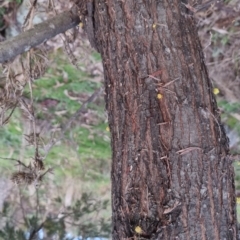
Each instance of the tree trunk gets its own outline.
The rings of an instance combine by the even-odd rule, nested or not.
[[[237,239],[237,228],[234,179],[234,173],[231,161],[229,157],[228,140],[221,124],[216,103],[211,84],[204,61],[204,57],[193,16],[186,6],[179,1],[141,0],[93,0],[93,8],[88,6],[88,18],[93,12],[93,22],[89,25],[94,28],[94,42],[102,56],[105,75],[106,105],[111,133],[112,145],[112,181],[113,239],[190,239]]]

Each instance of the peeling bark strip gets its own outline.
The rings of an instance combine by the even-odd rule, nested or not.
[[[22,33],[17,36],[6,41],[0,43],[0,63],[3,63],[7,61],[11,60],[18,55],[29,50],[34,47],[49,39],[54,37],[60,33],[62,33],[78,25],[80,21],[79,16],[75,14],[71,11],[66,11],[53,18],[46,21],[42,23],[35,25],[34,28]]]
[[[234,179],[233,168],[228,156],[228,141],[218,115],[216,103],[214,98],[194,20],[190,12],[180,1],[134,0],[93,0],[93,18],[96,44],[102,56],[105,75],[106,103],[111,133],[113,155],[112,164],[112,197],[113,219],[113,239],[160,239],[198,239],[237,239]]]

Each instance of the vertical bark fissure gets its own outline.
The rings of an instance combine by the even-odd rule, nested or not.
[[[95,37],[97,46],[102,56],[104,69],[106,96],[106,108],[108,112],[113,154],[112,158],[112,197],[113,219],[113,239],[132,239],[140,236],[146,239],[236,239],[236,226],[233,175],[225,176],[232,171],[231,162],[227,160],[228,147],[224,130],[220,133],[215,99],[212,93],[212,87],[204,63],[203,56],[194,21],[185,7],[178,0],[165,1],[129,0],[125,1],[111,0],[93,0],[94,8]],[[159,84],[169,83],[177,79],[165,88]],[[141,229],[140,233],[135,230],[137,226]],[[229,216],[231,211],[234,217]]]
[[[209,164],[208,173],[208,186],[207,184],[209,198],[210,204],[210,210],[211,216],[211,220],[214,226],[213,233],[214,231],[213,238],[220,239],[219,232],[219,226],[217,226],[216,212],[213,193],[213,188],[211,176],[212,170],[211,172],[211,167]]]

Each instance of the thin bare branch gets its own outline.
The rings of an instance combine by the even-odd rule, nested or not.
[[[74,13],[76,11],[72,10],[63,12],[57,16],[42,23],[35,25],[34,28],[22,33],[17,36],[6,41],[0,43],[0,64],[11,60],[18,55],[23,53],[38,45],[47,40],[76,26],[80,23],[80,19],[78,15]]]
[[[95,100],[102,92],[103,91],[102,88],[99,88],[84,102],[78,110],[69,120],[66,124],[61,132],[61,134],[59,138],[57,139],[53,139],[46,145],[44,150],[45,152],[45,156],[43,157],[43,161],[44,160],[51,149],[57,142],[61,141],[64,137],[64,135],[69,128],[70,128],[72,123],[79,115],[85,111],[88,104],[94,102]]]
[[[28,239],[28,240],[32,240],[35,239],[36,234],[43,228],[44,222],[42,223],[37,227],[32,230]]]

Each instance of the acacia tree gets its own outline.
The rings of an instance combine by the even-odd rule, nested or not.
[[[88,20],[92,15],[90,27],[94,29],[89,31],[92,44],[97,47],[102,56],[105,77],[106,105],[111,133],[112,155],[112,181],[113,239],[134,239],[138,236],[149,239],[237,239],[237,228],[233,166],[229,156],[228,140],[221,124],[215,98],[212,92],[212,87],[204,61],[203,51],[198,37],[196,25],[189,4],[184,4],[180,1],[134,0],[121,1],[113,0],[96,0],[88,4]]]
[[[180,1],[136,0],[119,1],[115,0],[93,0],[91,1],[75,1],[80,10],[81,20],[85,22],[85,27],[92,45],[101,53],[102,57],[105,77],[106,105],[111,133],[112,154],[112,179],[113,239],[137,239],[138,237],[148,239],[237,239],[237,228],[234,181],[234,174],[231,160],[229,155],[228,142],[224,129],[221,124],[219,115],[211,84],[205,64],[203,52],[198,36],[191,5]],[[72,10],[69,19],[69,27],[74,26],[80,22]]]

